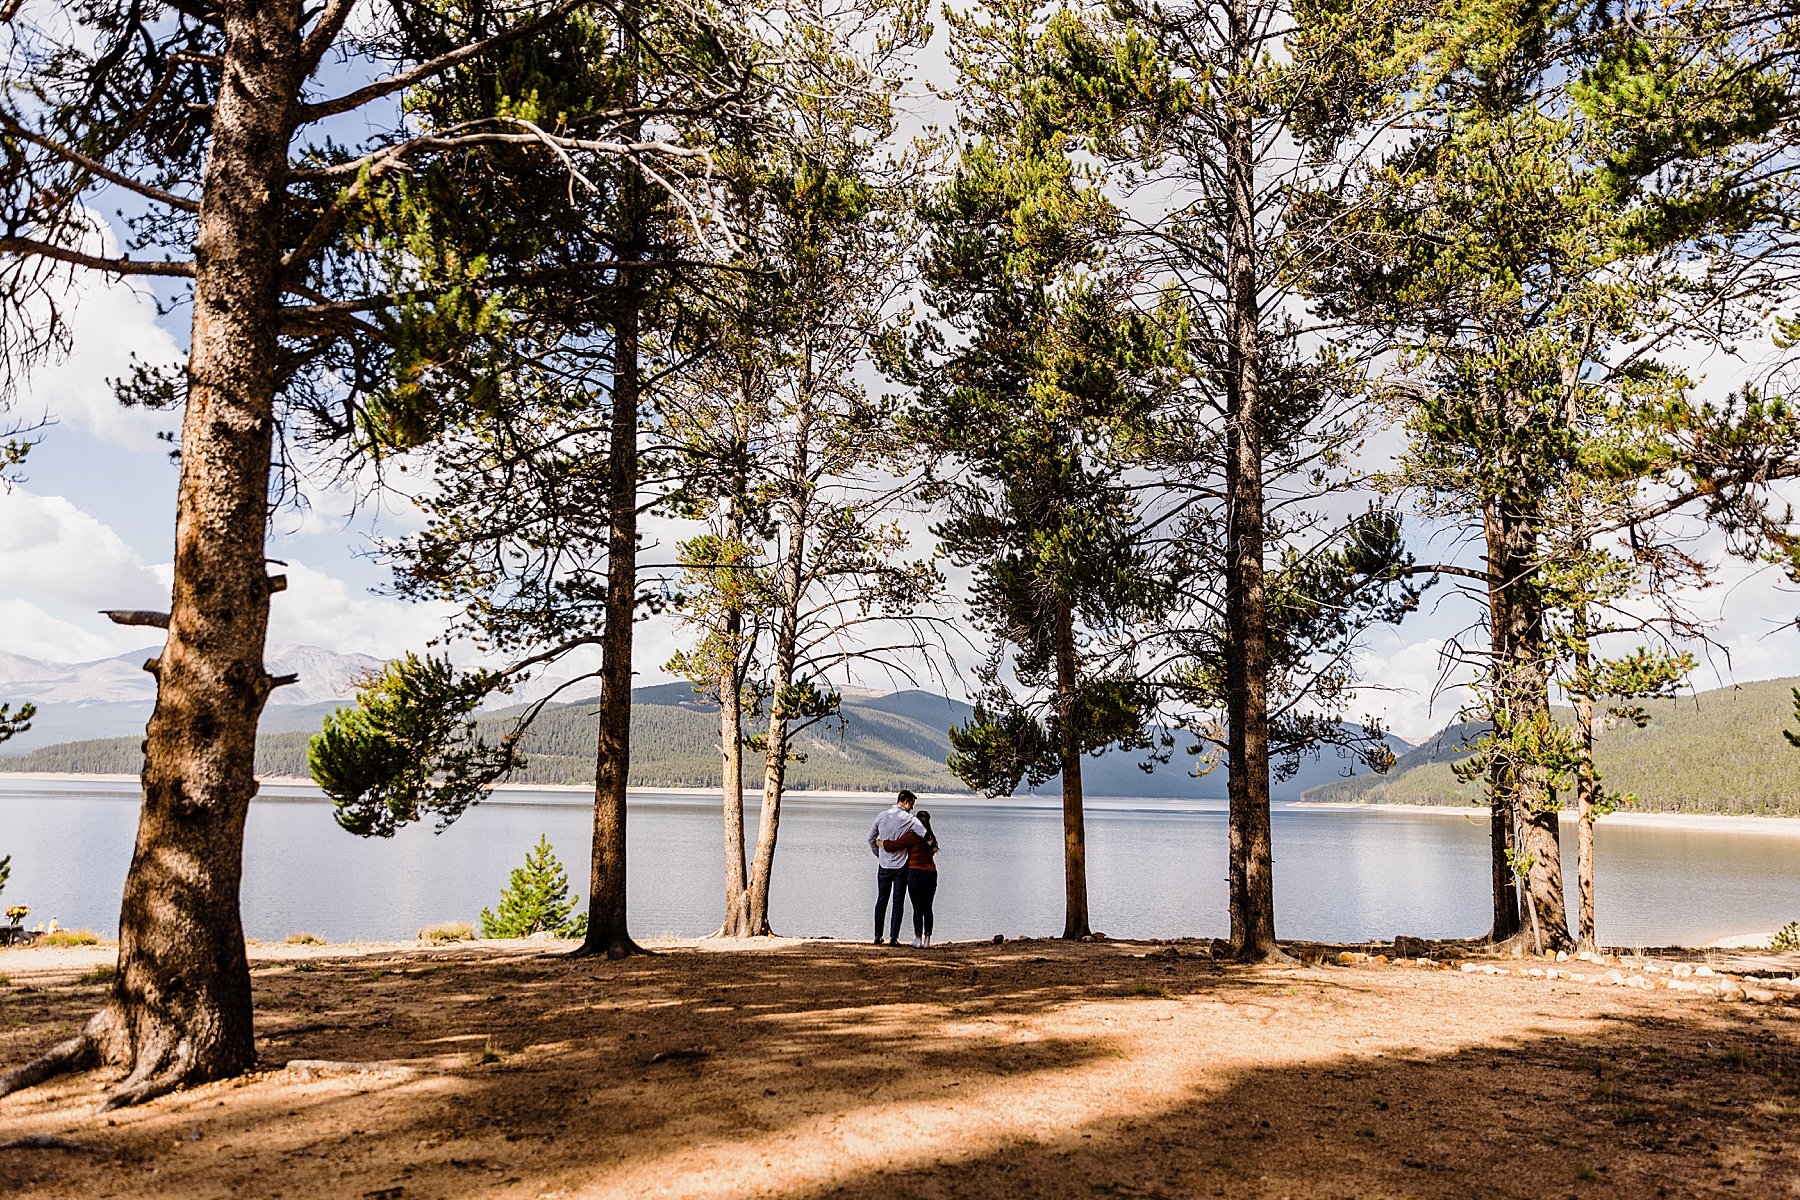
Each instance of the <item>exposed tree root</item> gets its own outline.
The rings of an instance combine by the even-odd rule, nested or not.
[[[1231,960],[1244,965],[1265,965],[1291,967],[1302,967],[1307,965],[1301,960],[1290,956],[1276,944],[1265,946],[1242,946],[1229,948],[1228,956]]]
[[[147,1102],[173,1092],[183,1085],[184,1079],[173,1071],[152,1076],[133,1083],[129,1081],[104,1097],[97,1111],[102,1113]]]
[[[610,960],[616,960],[636,956],[657,956],[656,952],[647,949],[637,944],[627,935],[623,935],[603,944],[598,944],[588,941],[563,956],[574,959],[593,957],[604,957]]]
[[[85,1031],[64,1041],[38,1057],[0,1076],[0,1097],[37,1085],[58,1076],[85,1071],[99,1064],[99,1044],[89,1032]]]
[[[1539,939],[1529,927],[1503,940],[1490,943],[1489,948],[1495,955],[1513,957],[1531,957],[1552,956],[1558,951],[1572,952],[1576,949],[1571,939],[1559,939],[1546,935],[1542,937],[1541,953],[1539,947]]]
[[[91,1153],[108,1157],[117,1152],[109,1148],[75,1141],[54,1135],[42,1134],[31,1134],[0,1142],[0,1151],[19,1149],[36,1149]]]
[[[131,1073],[100,1101],[100,1113],[145,1102],[188,1085],[209,1082],[241,1073],[252,1065],[253,1060],[237,1064],[224,1055],[216,1062],[201,1063],[199,1044],[181,1037],[131,1047],[116,1007],[103,1007],[79,1034],[55,1046],[42,1055],[0,1076],[0,1097],[63,1076],[105,1065],[132,1065]]]
[[[184,1037],[172,1042],[152,1043],[138,1047],[134,1068],[122,1083],[103,1099],[99,1111],[104,1112],[148,1102],[185,1086],[209,1082],[241,1072],[204,1065],[199,1061],[198,1045]],[[247,1069],[252,1063],[245,1063],[242,1069]]]

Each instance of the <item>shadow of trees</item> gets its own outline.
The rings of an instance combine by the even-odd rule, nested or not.
[[[116,1150],[112,1157],[0,1151],[0,1187],[60,1195],[455,1196],[1124,1196],[1789,1196],[1800,1180],[1800,1019],[1786,1011],[1402,970],[1271,971],[1135,956],[1128,947],[1014,943],[915,953],[820,943],[747,953],[680,952],[617,963],[461,953],[258,965],[255,984],[266,1059],[386,1060],[419,1066],[413,1078],[350,1074],[297,1085],[281,1071],[185,1093],[107,1123],[92,1117],[93,1078],[0,1102],[0,1138],[50,1131]],[[6,1033],[6,1056],[26,1054],[92,1006],[82,987],[30,994],[29,1026]]]

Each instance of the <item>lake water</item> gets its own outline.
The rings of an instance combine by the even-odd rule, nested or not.
[[[247,936],[273,940],[304,930],[335,940],[405,938],[431,922],[472,919],[492,903],[539,834],[547,834],[585,900],[592,805],[574,793],[508,792],[471,811],[441,836],[415,826],[386,841],[353,837],[335,826],[329,804],[309,787],[270,786],[253,805],[248,824],[242,904]],[[1486,810],[1456,816],[1277,807],[1273,817],[1278,928],[1283,937],[1338,941],[1479,935],[1489,924]],[[1700,944],[1725,936],[1773,929],[1800,918],[1800,836],[1606,824],[1597,829],[1599,934],[1610,945]],[[1087,811],[1090,899],[1094,926],[1115,937],[1222,936],[1227,932],[1226,813],[1219,803],[1098,800]],[[4,902],[31,904],[32,918],[113,934],[138,815],[135,785],[0,778],[0,853],[14,859]],[[943,844],[937,939],[1056,934],[1062,925],[1061,814],[1053,802],[950,801],[929,803]],[[790,798],[785,805],[770,914],[778,933],[869,937],[875,870],[864,839],[882,799]],[[632,795],[629,822],[631,927],[639,936],[704,935],[719,925],[723,874],[718,803],[714,798],[648,791]],[[1572,835],[1565,849],[1573,890]]]

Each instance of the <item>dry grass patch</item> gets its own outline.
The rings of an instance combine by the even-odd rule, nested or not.
[[[50,947],[69,947],[93,945],[99,944],[101,939],[94,931],[83,929],[74,930],[55,930],[44,933],[37,940],[36,945]]]

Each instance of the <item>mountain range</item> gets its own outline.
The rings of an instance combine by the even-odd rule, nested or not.
[[[36,702],[40,710],[31,730],[6,745],[0,771],[130,774],[139,770],[141,736],[154,698],[153,679],[140,668],[149,651],[83,664],[58,664],[0,655],[0,696]],[[963,701],[920,690],[882,694],[848,689],[839,715],[804,730],[795,740],[789,783],[796,789],[966,791],[944,764],[950,750],[947,729],[970,719],[972,708]],[[634,690],[632,785],[642,787],[711,786],[718,778],[717,709],[685,683],[667,683]],[[340,655],[315,647],[280,647],[270,650],[271,671],[298,671],[301,683],[275,691],[261,725],[257,771],[266,776],[305,776],[305,744],[329,712],[351,699],[356,679],[381,663],[363,655]],[[582,785],[592,783],[596,717],[591,699],[547,707],[523,741],[526,762],[515,782]],[[1197,779],[1189,773],[1192,760],[1178,749],[1173,761],[1143,770],[1141,752],[1111,751],[1084,764],[1084,790],[1095,796],[1217,800],[1226,796],[1224,768]],[[1295,799],[1303,789],[1348,775],[1353,760],[1329,750],[1274,787],[1277,799]],[[523,706],[514,704],[483,716],[483,735],[498,739]],[[747,753],[746,782],[760,782],[760,758]],[[1389,742],[1398,755],[1412,748],[1395,737]],[[1053,778],[1035,791],[1054,794],[1059,783]]]

